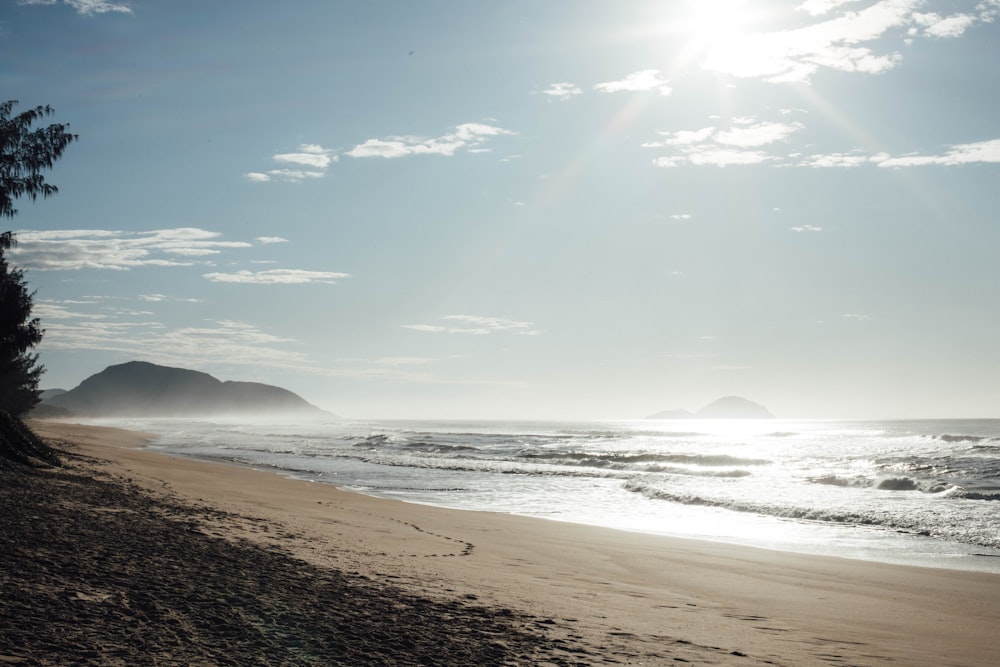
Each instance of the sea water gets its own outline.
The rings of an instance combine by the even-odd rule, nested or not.
[[[1000,420],[844,421],[698,420],[563,422],[431,421],[276,421],[156,419],[100,422],[159,434],[150,448],[178,455],[236,463],[372,495],[452,508],[501,512],[674,536],[724,541],[781,550],[909,564],[1000,573]]]

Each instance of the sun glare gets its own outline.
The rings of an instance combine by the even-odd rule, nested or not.
[[[686,26],[691,35],[691,39],[709,46],[714,45],[742,34],[743,29],[750,19],[750,14],[747,0],[698,0],[686,2],[691,11]]]
[[[684,66],[693,60],[710,53],[717,53],[725,50],[727,44],[747,35],[754,18],[752,3],[747,0],[685,0],[686,9],[685,14],[677,26],[678,32],[685,36],[686,40],[678,58],[678,65]]]

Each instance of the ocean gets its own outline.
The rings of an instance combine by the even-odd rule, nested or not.
[[[667,535],[729,542],[771,549],[906,564],[1000,573],[1000,420],[841,421],[771,420],[696,420],[571,422],[403,421],[249,422],[245,420],[130,419],[95,422],[159,434],[149,448],[175,455],[235,463],[371,495],[452,508],[508,513]]]

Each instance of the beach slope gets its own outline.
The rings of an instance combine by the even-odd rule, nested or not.
[[[990,665],[1000,650],[1000,576],[800,555],[618,531],[498,514],[449,510],[373,498],[241,467],[174,458],[139,448],[143,434],[54,422],[35,422],[36,432],[71,453],[66,468],[21,475],[0,490],[0,509],[6,516],[0,574],[5,598],[0,610],[0,661],[28,664],[210,663],[215,664],[673,664],[794,665],[829,664]]]

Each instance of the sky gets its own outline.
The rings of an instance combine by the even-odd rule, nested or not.
[[[136,359],[286,387],[319,406],[349,418],[629,419],[676,407],[693,410],[726,394],[743,396],[786,418],[1000,418],[1000,0],[590,1],[586,0],[400,1],[3,0],[0,4],[0,92],[22,110],[45,104],[80,137],[45,176],[60,192],[50,199],[17,201],[15,264],[23,268],[46,334],[37,351],[47,369],[41,387],[70,389],[107,366]]]

